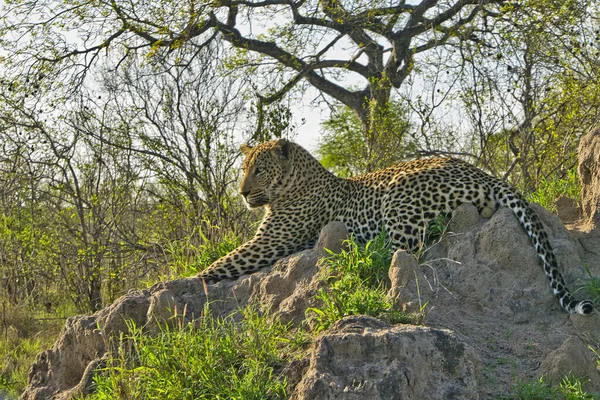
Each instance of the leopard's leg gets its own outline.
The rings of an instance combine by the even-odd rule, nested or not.
[[[199,277],[209,283],[214,283],[224,279],[235,279],[241,275],[255,272],[264,267],[270,266],[277,260],[309,247],[317,238],[320,227],[306,222],[300,226],[296,226],[284,216],[268,216],[262,223],[254,237],[225,256],[220,258],[205,270],[199,273]]]
[[[429,222],[433,220],[441,212],[438,207],[427,204],[415,199],[406,199],[401,197],[387,203],[385,211],[385,228],[391,242],[395,249],[403,249],[413,253],[421,249],[426,237]]]

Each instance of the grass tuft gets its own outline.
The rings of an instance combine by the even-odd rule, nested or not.
[[[130,334],[122,338],[118,353],[113,355],[108,367],[95,376],[96,393],[88,398],[97,400],[120,399],[278,399],[287,397],[286,380],[274,372],[284,363],[284,354],[289,354],[297,344],[290,336],[289,327],[268,316],[260,315],[254,308],[248,307],[239,311],[243,320],[236,325],[234,315],[224,318],[213,317],[207,305],[203,317],[194,324],[179,325],[175,328],[163,326],[159,334],[152,337],[143,334],[142,329],[130,323]]]
[[[382,232],[374,240],[370,241],[363,247],[359,246],[352,238],[344,242],[348,249],[336,254],[332,253],[322,261],[323,275],[328,287],[320,290],[316,297],[324,304],[320,307],[307,308],[307,318],[315,333],[328,329],[332,324],[348,315],[367,315],[376,317],[392,323],[418,323],[418,316],[392,309],[394,304],[386,297],[388,286],[388,273],[392,256],[392,252],[388,242],[386,233]]]
[[[581,288],[589,297],[591,301],[593,301],[597,307],[600,302],[600,278],[592,275],[590,270],[588,266],[586,266],[586,271],[590,279],[586,279]]]
[[[551,382],[547,381],[543,376],[538,381],[530,382],[518,381],[513,390],[509,395],[502,397],[502,399],[509,400],[577,400],[595,400],[600,399],[600,394],[587,393],[583,388],[583,383],[585,379],[573,376],[565,376],[558,386],[552,386]]]

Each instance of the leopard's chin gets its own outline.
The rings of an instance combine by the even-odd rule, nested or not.
[[[263,207],[268,204],[268,199],[265,198],[267,197],[260,196],[262,197],[252,198],[245,198],[245,203],[248,209],[252,210],[257,209]]]

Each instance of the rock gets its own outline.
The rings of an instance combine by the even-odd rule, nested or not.
[[[597,127],[581,138],[578,150],[578,158],[579,160],[578,171],[581,182],[582,210],[583,218],[588,230],[600,229],[600,127]]]
[[[476,207],[472,204],[462,204],[452,211],[452,218],[447,229],[454,234],[461,234],[472,230],[476,226],[483,221]],[[488,214],[487,210],[484,210],[484,214]]]
[[[370,317],[345,317],[314,342],[309,368],[290,399],[325,399],[404,399],[409,400],[434,399],[478,399],[477,386],[479,363],[478,357],[469,346],[448,330],[408,325],[390,326]]]
[[[421,312],[421,307],[429,301],[429,294],[431,290],[427,280],[413,255],[403,250],[399,250],[394,253],[389,270],[389,276],[391,283],[391,287],[386,296],[395,303],[399,309],[406,312],[417,313]]]
[[[568,197],[562,196],[556,200],[555,205],[557,210],[557,214],[560,219],[563,223],[573,223],[577,221],[580,217],[580,211],[577,205],[576,201]]]
[[[561,382],[564,377],[571,376],[581,378],[582,382],[587,382],[587,389],[591,391],[600,391],[600,375],[595,365],[595,360],[587,345],[582,342],[578,337],[568,337],[559,348],[548,355],[541,365],[540,373],[547,376],[550,382],[557,384]]]
[[[553,296],[536,254],[525,232],[509,209],[500,208],[487,223],[477,225],[465,234],[447,237],[446,254],[435,254],[435,258],[425,257],[422,266],[434,270],[440,290],[433,292],[426,311],[426,323],[431,326],[438,326],[462,333],[464,339],[478,354],[484,367],[478,391],[482,398],[495,398],[515,384],[515,377],[524,381],[535,381],[545,372],[539,366],[569,338],[597,335],[600,321],[597,314],[590,317],[571,316],[563,311]],[[541,219],[555,252],[561,270],[572,291],[587,275],[584,265],[589,265],[594,276],[600,273],[598,265],[585,263],[587,254],[576,237],[570,234],[556,216],[535,204],[531,206]],[[582,349],[589,357],[580,359],[582,370],[594,370],[593,353],[588,349]]]
[[[128,324],[132,323],[139,327],[145,326],[147,319],[147,313],[150,303],[148,291],[132,291],[129,295],[119,298],[111,305],[99,311],[96,315],[98,325],[102,331],[103,337],[107,338],[129,330]]]
[[[105,340],[102,331],[97,328],[97,316],[76,316],[67,320],[59,338],[52,348],[39,354],[29,372],[28,385],[21,399],[70,399],[79,390],[77,387],[89,364],[94,363],[104,355],[106,351]]]

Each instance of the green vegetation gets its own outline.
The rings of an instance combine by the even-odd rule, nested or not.
[[[64,319],[48,313],[39,311],[35,313],[28,312],[27,307],[13,307],[7,308],[5,300],[0,306],[1,327],[0,336],[0,393],[17,397],[22,391],[26,385],[29,370],[39,353],[51,347],[60,329],[64,323]]]
[[[323,165],[339,176],[346,177],[362,174],[400,162],[405,160],[407,154],[415,148],[415,144],[410,142],[409,136],[410,126],[407,109],[399,102],[393,101],[385,112],[380,118],[378,128],[370,133],[369,138],[365,136],[358,116],[349,107],[340,107],[322,124],[324,132],[319,142],[317,153]]]
[[[283,399],[287,396],[285,379],[278,374],[285,360],[289,360],[298,350],[300,342],[292,335],[289,327],[266,315],[262,315],[249,306],[238,312],[242,318],[239,324],[234,323],[234,315],[224,318],[213,317],[207,305],[204,315],[193,324],[183,325],[179,323],[172,328],[164,326],[158,335],[151,337],[143,334],[142,329],[130,324],[130,334],[121,337],[118,354],[113,354],[109,364],[113,365],[94,376],[97,392],[89,399],[159,399]]]
[[[596,306],[600,303],[600,278],[598,277],[592,276],[591,272],[590,272],[588,267],[586,265],[587,274],[588,272],[589,279],[586,279],[581,288],[585,292],[589,299],[590,299],[594,302]],[[600,362],[600,356],[599,358],[599,364]]]
[[[169,261],[167,275],[160,278],[162,280],[193,276],[210,266],[216,260],[232,251],[242,243],[241,238],[231,233],[224,235],[220,241],[216,242],[211,241],[203,235],[200,244],[196,244],[192,237],[185,237],[180,240],[169,243],[165,245]],[[148,285],[152,285],[155,281],[150,281]]]
[[[19,338],[14,336],[7,340],[0,341],[0,361],[1,365],[0,378],[0,392],[17,397],[26,386],[29,370],[39,353],[51,347],[56,338],[56,333],[59,330],[54,330],[50,333],[43,333],[41,332],[34,336],[23,338]]]
[[[561,178],[544,178],[539,182],[534,191],[527,196],[527,201],[538,203],[543,207],[553,212],[556,212],[556,207],[555,203],[557,199],[563,196],[571,198],[580,203],[581,195],[581,186],[577,172],[575,168],[569,170],[565,176]]]
[[[585,400],[587,399],[594,400],[600,399],[600,394],[596,394],[588,393],[582,389],[586,379],[570,376],[566,376],[558,386],[554,386],[542,376],[538,381],[530,382],[525,382],[519,381],[509,395],[501,398],[508,400]]]
[[[322,267],[323,278],[328,284],[327,288],[320,290],[316,297],[323,302],[323,306],[307,309],[307,315],[313,326],[313,331],[318,332],[325,330],[337,321],[348,315],[368,315],[380,318],[392,323],[419,323],[419,315],[411,315],[394,309],[391,301],[386,298],[388,275],[392,254],[384,231],[377,237],[362,248],[352,239],[344,241],[348,249],[336,254],[332,253],[322,261]]]

